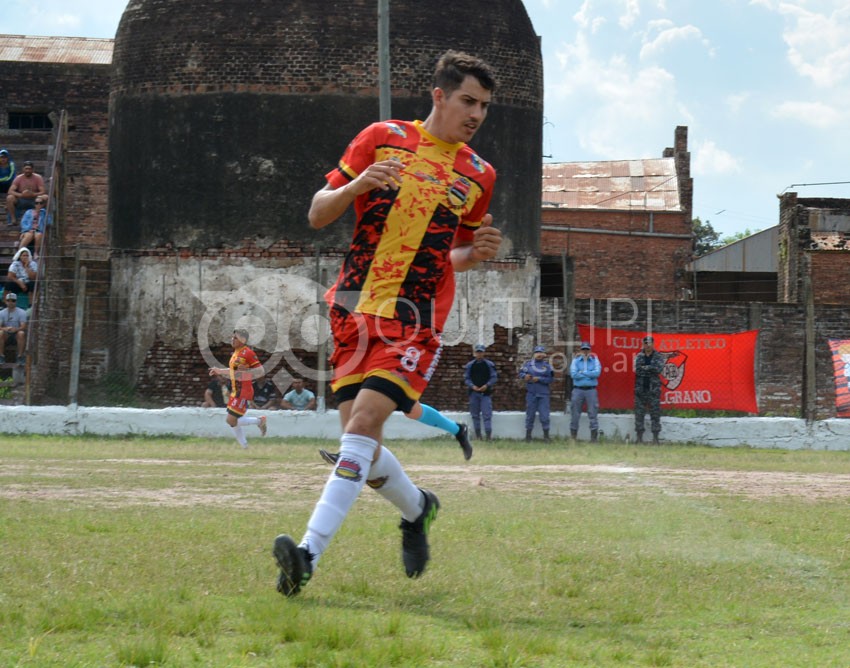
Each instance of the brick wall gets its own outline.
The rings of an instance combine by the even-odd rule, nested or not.
[[[377,120],[376,5],[372,0],[357,0],[345,4],[295,0],[283,6],[275,0],[256,0],[250,3],[202,0],[189,11],[178,2],[148,1],[129,4],[116,34],[110,100],[111,189],[109,206],[113,245],[129,250],[169,244],[197,249],[238,243],[245,229],[267,236],[305,241],[313,235],[305,223],[310,200],[357,131]],[[391,61],[394,118],[425,118],[430,110],[435,59],[448,48],[466,49],[489,60],[500,79],[487,123],[471,144],[499,172],[499,183],[490,210],[511,241],[510,249],[518,258],[538,249],[542,120],[542,62],[539,43],[521,0],[497,0],[482,11],[480,1],[462,0],[451,7],[455,16],[475,16],[475,30],[465,21],[444,21],[439,4],[409,1],[392,3]],[[322,246],[340,248],[349,240],[343,225],[335,225],[323,233]]]
[[[798,304],[716,303],[647,300],[637,301],[616,301],[579,299],[575,303],[576,321],[603,327],[611,320],[611,327],[662,332],[731,333],[753,329],[760,330],[755,365],[757,396],[761,415],[800,416],[804,392],[805,309]],[[493,344],[488,347],[486,356],[496,364],[500,379],[493,396],[496,410],[524,410],[524,385],[515,379],[519,368],[530,355],[530,347],[540,341],[547,347],[558,372],[552,388],[552,410],[564,410],[569,389],[564,361],[569,348],[562,329],[563,305],[555,300],[543,300],[539,306],[540,322],[535,329],[495,327]],[[138,379],[140,395],[155,406],[193,405],[199,401],[206,383],[206,366],[198,349],[170,350],[158,341],[151,349]],[[820,305],[816,309],[816,371],[817,419],[834,417],[834,386],[828,338],[850,338],[850,313],[844,307]],[[438,370],[421,400],[442,410],[464,410],[469,404],[463,381],[463,366],[473,357],[471,345],[463,344],[444,348]],[[294,351],[308,368],[316,368],[316,353]],[[228,352],[225,346],[214,349],[218,359],[226,361]],[[269,352],[258,350],[261,359],[268,359]],[[335,405],[329,396],[328,407]]]
[[[848,291],[850,284],[850,250],[823,250],[810,253],[810,268],[815,302],[821,304],[846,304],[848,300]]]
[[[148,352],[145,362],[136,380],[137,395],[143,403],[156,407],[198,405],[203,399],[204,392],[210,379],[208,373],[209,368],[197,347],[186,349],[175,349],[157,340]],[[210,351],[221,366],[226,367],[232,351],[231,346],[220,345],[211,347]],[[316,353],[302,350],[292,350],[296,357],[311,368],[316,368]],[[265,363],[272,353],[256,347],[255,351],[261,362]],[[269,371],[268,376],[272,378],[286,365],[280,364]],[[313,391],[317,392],[316,381],[307,378],[306,386]],[[278,390],[284,392],[288,390],[288,386]],[[333,407],[332,401],[328,406]]]
[[[543,254],[560,254],[562,248],[573,261],[576,298],[627,297],[639,291],[641,295],[655,299],[674,299],[679,298],[681,289],[687,287],[684,270],[692,251],[692,242],[689,237],[690,227],[682,214],[654,214],[651,224],[647,213],[569,211],[561,209],[542,209],[541,249]],[[574,227],[635,233],[639,232],[647,235],[609,234],[590,232],[551,230],[550,226]],[[681,238],[659,236],[662,234],[682,235]],[[649,235],[650,228],[657,236]]]
[[[805,310],[801,305],[765,303],[716,303],[650,300],[614,302],[605,300],[577,299],[575,305],[576,323],[592,323],[600,327],[606,326],[609,316],[614,327],[642,330],[650,323],[653,330],[659,332],[731,333],[753,329],[760,330],[755,367],[757,395],[761,415],[800,416],[804,389]],[[563,306],[554,300],[543,300],[540,305],[540,327],[535,330],[497,330],[495,344],[488,348],[487,355],[498,364],[501,381],[494,397],[494,406],[500,410],[523,410],[524,390],[513,380],[525,356],[517,352],[524,337],[543,341],[550,353],[566,352],[566,339],[557,321],[562,320]],[[850,338],[850,312],[839,306],[818,305],[816,309],[816,371],[817,419],[823,419],[835,416],[833,370],[828,338]],[[456,410],[466,405],[466,395],[459,386],[462,365],[472,357],[470,346],[458,346],[444,352],[438,372],[424,398],[439,408]],[[564,409],[568,388],[562,373],[553,388],[552,406],[554,410]],[[622,324],[632,320],[632,326]]]
[[[243,92],[309,95],[335,93],[374,97],[377,93],[376,39],[377,7],[373,0],[352,0],[346,3],[318,3],[313,0],[290,0],[283,11],[278,0],[255,0],[251,2],[200,2],[188,13],[181,13],[179,3],[174,3],[167,14],[162,11],[164,2],[133,2],[125,12],[116,37],[113,61],[116,66],[114,92],[120,95]],[[391,4],[391,58],[393,97],[418,97],[430,89],[436,56],[449,47],[486,55],[500,74],[500,101],[506,104],[540,109],[542,102],[542,70],[540,60],[529,56],[527,40],[535,35],[521,0],[496,0],[483,11],[478,0],[459,0],[452,5],[453,16],[475,16],[474,31],[463,21],[439,21],[440,10],[430,3],[406,1]],[[246,49],[246,42],[254,42],[254,48]]]
[[[43,63],[8,62],[2,64],[3,73],[0,77],[0,117],[5,117],[9,110],[51,112],[57,121],[62,110],[66,111],[68,118],[67,142],[62,217],[63,226],[57,229],[62,246],[72,246],[77,243],[103,245],[107,243],[106,213],[108,189],[108,162],[107,151],[109,78],[110,67],[103,65],[70,65]],[[19,132],[7,129],[0,131],[0,142],[14,143]],[[49,133],[45,133],[43,143],[51,143]],[[27,157],[18,154],[15,159],[20,163]]]

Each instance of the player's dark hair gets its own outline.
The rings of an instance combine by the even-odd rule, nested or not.
[[[491,68],[486,62],[479,58],[465,53],[449,50],[440,57],[437,63],[434,75],[434,86],[442,89],[448,96],[459,88],[467,76],[474,76],[483,88],[489,91],[493,91],[495,87],[495,79]]]

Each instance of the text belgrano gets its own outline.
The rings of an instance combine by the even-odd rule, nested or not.
[[[665,391],[661,399],[661,404],[708,404],[712,402],[711,392],[708,390],[685,390],[681,391]]]

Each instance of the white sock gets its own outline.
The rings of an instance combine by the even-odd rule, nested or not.
[[[259,424],[261,418],[255,417],[246,417],[244,416],[237,419],[237,426],[255,425]]]
[[[237,441],[243,448],[247,448],[248,444],[242,428],[238,425],[231,427]]]
[[[369,474],[372,459],[378,444],[375,440],[361,435],[347,433],[342,436],[339,458],[327,481],[319,501],[315,507],[300,545],[305,548],[313,557],[314,567],[341,525],[350,509],[363,487]]]
[[[379,457],[372,465],[367,484],[398,508],[401,512],[403,518],[411,522],[416,520],[421,514],[424,509],[424,495],[411,481],[394,455],[386,446],[382,445]]]

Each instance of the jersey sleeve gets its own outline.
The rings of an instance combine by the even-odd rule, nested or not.
[[[256,368],[262,366],[256,354],[253,349],[247,349],[245,356],[245,364],[250,368]]]
[[[376,134],[382,124],[372,124],[363,130],[350,142],[336,168],[326,174],[325,178],[330,186],[335,189],[343,186],[352,181],[370,165],[374,162],[376,146]]]
[[[496,179],[495,169],[476,155],[473,154],[470,162],[481,165],[482,172],[475,180],[481,192],[471,209],[461,220],[455,235],[454,246],[467,245],[472,242],[475,230],[480,227],[483,219],[489,210]]]

